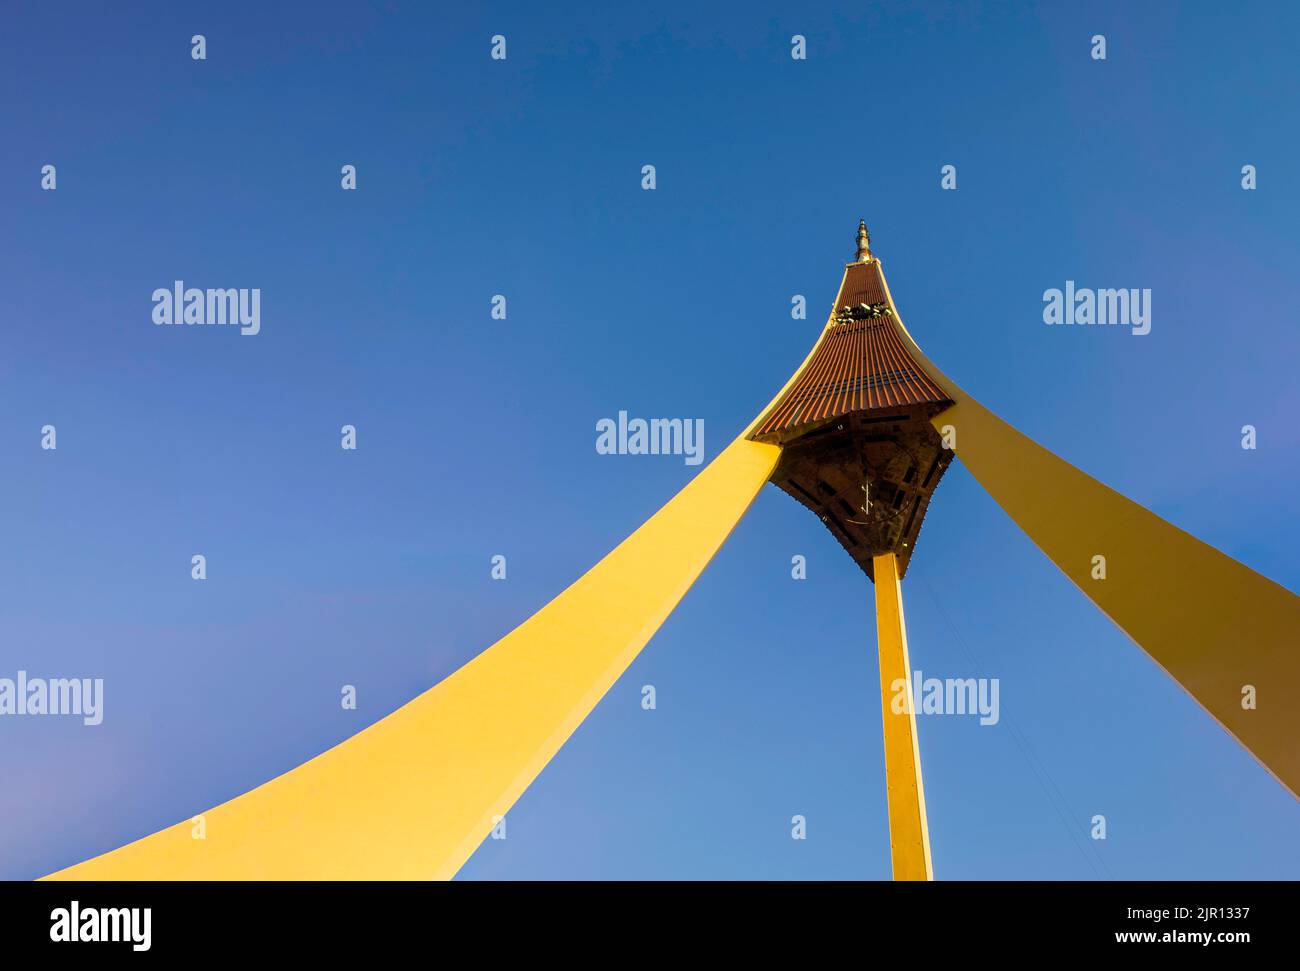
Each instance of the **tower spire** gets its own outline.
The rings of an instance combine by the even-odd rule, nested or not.
[[[870,262],[873,258],[869,249],[870,237],[864,219],[860,219],[857,237],[857,249],[856,262],[861,263],[865,263]]]

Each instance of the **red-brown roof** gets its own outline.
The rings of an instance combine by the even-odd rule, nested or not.
[[[794,383],[758,425],[753,437],[780,437],[798,427],[859,411],[902,407],[927,402],[944,405],[950,400],[910,355],[895,330],[896,312],[886,292],[878,259],[848,265],[830,324],[824,331],[808,363]]]

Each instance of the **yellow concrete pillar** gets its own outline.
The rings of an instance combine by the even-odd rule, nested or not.
[[[933,875],[917,736],[912,700],[913,696],[897,559],[893,552],[873,557],[887,793],[892,867],[894,880],[933,880]]]
[[[621,675],[674,608],[728,536],[775,468],[781,449],[740,438],[727,447],[674,498],[575,583],[501,640],[408,704],[312,760],[205,813],[205,838],[196,840],[189,820],[52,875],[56,878],[92,880],[228,880],[448,879],[453,876]]]

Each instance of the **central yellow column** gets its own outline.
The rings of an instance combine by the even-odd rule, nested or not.
[[[885,760],[892,868],[894,880],[933,880],[933,875],[913,702],[913,695],[897,560],[893,551],[873,558]]]

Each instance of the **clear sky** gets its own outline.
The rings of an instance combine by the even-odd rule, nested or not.
[[[1300,8],[1291,3],[935,4],[603,4],[246,3],[119,5],[8,2],[0,13],[0,619],[0,676],[103,677],[105,721],[0,716],[0,878],[33,878],[182,820],[287,770],[390,712],[496,641],[600,558],[698,472],[677,457],[597,455],[595,422],[618,415],[703,418],[707,460],[737,433],[800,363],[822,325],[864,216],[909,330],[949,375],[1013,424],[1091,474],[1292,590],[1300,589],[1296,271]],[[889,856],[870,584],[814,516],[768,486],[693,591],[509,815],[508,838],[481,846],[462,878],[888,878]],[[936,875],[941,878],[1300,878],[1297,802],[1069,584],[957,463],[938,489],[904,588],[913,665],[931,676],[1000,678],[1000,724],[953,716],[918,719]],[[180,279],[195,287],[261,288],[261,333],[153,325],[151,293]],[[1152,290],[1152,332],[1044,326],[1042,293],[1066,283]],[[357,451],[340,449],[341,425],[357,426]],[[1107,840],[1088,838],[1092,815],[1107,817]],[[342,165],[356,165],[358,190],[340,189]],[[507,36],[507,59],[489,58],[492,34]],[[508,297],[507,320],[490,319],[493,294]],[[207,556],[208,580],[191,580],[193,554]],[[791,319],[792,295],[807,296],[809,319]],[[358,709],[341,709],[341,685],[357,686]],[[944,164],[957,166],[957,191],[940,190]],[[807,36],[807,60],[790,58],[793,34]],[[656,685],[658,709],[641,710],[643,684]],[[40,189],[44,164],[57,166],[57,190]],[[494,554],[507,556],[507,580],[490,579]],[[793,555],[807,556],[807,580],[790,578]],[[1242,425],[1258,428],[1258,449],[1241,448]],[[793,815],[807,818],[808,839],[790,839]],[[192,60],[190,36],[202,33],[208,58]],[[45,424],[57,427],[57,450],[40,449]],[[1258,189],[1240,187],[1245,164],[1257,166]],[[1106,35],[1107,59],[1091,58],[1093,34]],[[640,188],[645,164],[656,165],[657,189]]]

